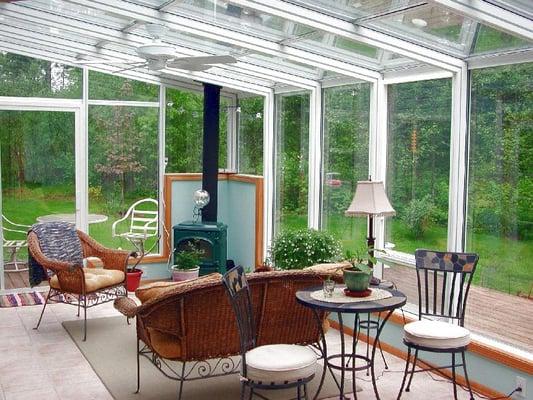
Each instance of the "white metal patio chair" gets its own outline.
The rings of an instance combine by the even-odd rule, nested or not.
[[[11,221],[6,216],[2,214],[3,246],[9,253],[9,261],[4,262],[5,266],[11,265],[14,268],[5,268],[5,272],[15,272],[26,271],[28,270],[27,263],[17,259],[17,256],[20,250],[28,246],[26,238],[27,233],[30,226],[28,225],[18,224]],[[6,233],[10,233],[16,236],[22,236],[24,239],[6,239]]]
[[[138,201],[131,205],[124,217],[114,222],[112,226],[112,236],[126,239],[131,243],[139,253],[138,264],[146,254],[150,253],[157,244],[157,239],[149,250],[144,249],[146,241],[151,238],[157,238],[159,235],[159,219],[158,204],[157,200],[147,198]],[[128,231],[119,232],[118,227],[126,225],[126,221],[129,225]],[[155,205],[156,210],[148,210],[144,209],[148,205]]]

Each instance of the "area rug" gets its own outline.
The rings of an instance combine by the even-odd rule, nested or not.
[[[30,292],[13,294],[0,295],[0,308],[12,307],[25,306],[40,305],[44,304],[47,295],[47,291],[43,292],[34,291]]]
[[[136,387],[136,343],[135,324],[127,325],[124,317],[111,317],[107,318],[91,319],[88,322],[87,342],[82,342],[82,321],[67,321],[62,324],[82,353],[114,398],[118,400],[176,400],[178,383],[165,377],[145,358],[141,356],[141,390],[139,394],[134,394]],[[185,382],[182,400],[231,400],[240,398],[240,386],[238,374]],[[338,395],[338,390],[330,374],[328,372],[320,395],[321,399]],[[273,400],[286,400],[295,398],[296,389],[260,392]],[[319,365],[314,379],[309,385],[310,398],[314,397],[323,368]],[[179,366],[179,362],[174,365]]]

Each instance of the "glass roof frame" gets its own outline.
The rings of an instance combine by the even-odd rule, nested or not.
[[[470,56],[481,23],[499,27],[533,42],[533,27],[526,10],[519,10],[522,0],[493,0],[497,3],[518,2],[505,8],[488,2],[486,6],[476,8],[466,0],[436,0],[431,3],[458,14],[471,22],[468,26],[462,25],[459,33],[461,42],[467,51],[454,52],[449,49],[426,46],[424,37],[413,40],[397,30],[376,25],[382,19],[425,7],[426,2],[408,0],[385,7],[389,0],[382,0],[373,13],[359,16],[355,21],[343,16],[327,5],[332,3],[341,4],[336,0],[318,0],[314,3],[321,6],[305,7],[310,0],[233,0],[223,3],[216,0],[191,0],[186,8],[182,1],[170,0],[31,0],[8,4],[0,4],[0,32],[5,33],[11,44],[22,46],[26,39],[29,45],[35,41],[48,49],[57,48],[57,54],[68,58],[71,52],[100,59],[138,61],[134,47],[151,42],[149,35],[143,32],[143,23],[158,23],[168,26],[173,37],[167,41],[185,56],[216,54],[220,51],[228,51],[239,59],[238,63],[231,66],[219,66],[204,72],[191,72],[166,69],[157,73],[160,77],[183,79],[203,79],[209,77],[224,84],[232,83],[241,90],[245,87],[264,94],[283,85],[311,89],[327,76],[329,82],[336,75],[372,82],[395,70],[405,70],[428,67],[455,72],[464,67],[471,56],[479,63],[481,53]],[[37,29],[29,29],[30,23],[43,25],[50,33]],[[375,59],[364,53],[365,46],[375,49]],[[348,49],[335,46],[339,39],[347,40]],[[274,25],[257,31],[257,22]],[[230,8],[235,15],[217,15]],[[14,26],[13,17],[24,23],[21,27]],[[510,49],[516,52],[533,50],[532,46],[523,49]],[[121,68],[106,66],[107,70],[118,72]],[[252,26],[256,32],[255,36],[246,31]],[[209,7],[213,7],[214,21],[209,20],[212,16]],[[239,27],[232,26],[236,21],[241,23]],[[501,52],[508,58],[509,50]],[[319,41],[312,39],[318,33]]]

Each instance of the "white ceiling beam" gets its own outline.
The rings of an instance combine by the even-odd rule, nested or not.
[[[317,53],[298,49],[229,29],[187,17],[177,15],[174,9],[172,14],[117,0],[63,0],[70,3],[103,11],[117,14],[149,23],[163,24],[173,30],[180,31],[218,42],[224,42],[232,45],[249,49],[258,52],[284,58],[288,60],[306,64],[372,82],[381,77],[380,73],[354,64],[329,58]]]
[[[144,44],[148,44],[153,41],[149,38],[123,31],[118,31],[110,28],[100,27],[96,30],[92,24],[51,14],[37,10],[10,4],[8,5],[0,5],[0,9],[3,9],[2,13],[11,18],[20,19],[22,25],[25,20],[29,22],[59,29],[59,32],[71,32],[76,34],[95,38],[100,40],[98,44],[116,43],[132,47]],[[224,66],[225,69],[239,73],[248,74],[256,78],[262,78],[269,77],[273,80],[285,84],[299,86],[303,88],[309,89],[317,85],[315,80],[257,65],[239,61],[235,66],[230,65]],[[208,55],[208,53],[194,50],[186,47],[173,44],[177,51],[187,56],[195,56]]]
[[[302,24],[352,40],[385,50],[434,66],[455,72],[464,64],[460,59],[388,34],[376,31],[372,29],[355,25],[351,22],[339,19],[304,7],[279,0],[232,0],[232,4],[236,4],[283,18],[290,19],[298,23]]]
[[[482,0],[432,0],[433,3],[446,8],[454,12],[476,20],[480,22],[491,26],[499,30],[503,30],[512,35],[518,36],[533,43],[533,21],[530,19]]]

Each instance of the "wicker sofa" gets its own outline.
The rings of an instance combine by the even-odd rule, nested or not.
[[[184,381],[198,376],[207,377],[239,372],[239,366],[231,356],[239,354],[239,338],[234,314],[221,282],[221,274],[212,274],[201,278],[181,283],[161,282],[141,287],[135,292],[142,304],[138,306],[130,299],[119,299],[115,305],[117,309],[130,318],[136,317],[137,327],[138,356],[145,356],[168,377],[180,381],[178,398],[180,398]],[[321,284],[325,272],[313,270],[281,271],[257,272],[246,275],[250,284],[257,327],[257,345],[282,343],[291,344],[313,344],[318,342],[320,335],[316,319],[312,311],[298,304],[294,293],[302,288]],[[165,360],[180,361],[179,367],[171,369]],[[140,382],[138,377],[138,390]]]

